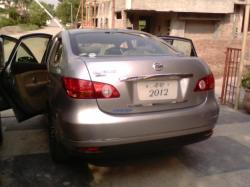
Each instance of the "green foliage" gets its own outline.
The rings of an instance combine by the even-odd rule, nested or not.
[[[0,7],[0,13],[8,13],[8,11],[7,10]]]
[[[45,26],[46,24],[47,19],[48,21],[48,17],[44,10],[37,4],[34,1],[30,4],[29,9],[29,23],[32,24],[36,25],[40,27]]]
[[[48,4],[44,2],[41,2],[41,3],[50,13],[51,14],[54,16],[55,16],[55,8],[53,4]]]
[[[15,8],[9,8],[8,13],[9,13],[9,17],[14,20],[19,20],[20,15],[19,14]]]
[[[31,0],[5,0],[10,2],[14,2],[15,6],[14,7],[16,8],[10,8],[6,10],[0,8],[0,14],[9,14],[9,19],[7,18],[0,18],[0,27],[8,26],[18,24],[24,29],[27,30],[33,30],[35,24],[39,27],[45,26],[46,22],[49,18],[49,17],[43,9],[35,2]],[[44,7],[53,15],[55,15],[54,5],[41,2]],[[27,27],[27,29],[24,28]]]
[[[14,20],[3,17],[1,17],[0,20],[0,28],[2,27],[9,26],[17,24],[16,23]]]
[[[250,71],[248,71],[243,77],[242,82],[241,80],[242,87],[246,89],[250,89]]]
[[[80,1],[78,0],[60,0],[60,2],[57,7],[56,10],[56,16],[61,20],[62,20],[63,25],[64,24],[72,22],[71,21],[71,4],[72,2],[73,16],[73,22],[74,20],[76,15],[75,15],[78,9]]]

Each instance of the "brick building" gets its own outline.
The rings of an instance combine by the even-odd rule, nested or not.
[[[125,28],[141,30],[157,35],[173,35],[187,37],[194,40],[198,53],[198,55],[205,59],[217,76],[221,76],[223,71],[225,56],[224,52],[227,47],[233,44],[240,44],[241,35],[243,28],[245,0],[86,0],[86,17],[88,25],[100,28]]]
[[[113,25],[116,28],[127,28],[146,31],[147,32],[158,35],[175,35],[188,37],[214,38],[231,38],[236,36],[241,33],[244,16],[244,6],[245,0],[87,0],[87,19],[93,25],[100,28],[112,28]]]

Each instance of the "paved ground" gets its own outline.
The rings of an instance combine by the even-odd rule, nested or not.
[[[250,178],[250,116],[233,110],[227,107],[221,107],[221,114],[213,137],[206,141],[188,146],[178,151],[167,151],[149,155],[145,154],[133,158],[129,157],[102,163],[101,165],[86,164],[80,161],[64,165],[55,165],[51,160],[48,154],[47,135],[44,126],[47,122],[42,115],[22,123],[16,123],[10,112],[3,113],[3,123],[5,131],[4,136],[5,140],[3,145],[0,148],[1,157],[0,168],[0,186],[4,187],[21,186],[29,187],[30,186],[73,186],[77,187],[84,186],[144,186],[188,186],[192,187],[225,186],[249,186]]]

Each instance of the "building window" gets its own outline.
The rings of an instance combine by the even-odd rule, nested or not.
[[[170,35],[171,25],[171,21],[170,20],[166,20],[165,24],[166,28],[166,34],[169,35]]]
[[[121,11],[117,12],[116,13],[116,19],[122,19],[122,15]]]
[[[105,21],[105,28],[108,28],[108,18],[106,18]]]

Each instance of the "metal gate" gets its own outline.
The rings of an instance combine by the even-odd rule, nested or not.
[[[234,105],[235,103],[237,79],[238,71],[240,63],[241,53],[241,49],[235,48],[227,48],[226,54],[226,58],[224,70],[223,81],[221,95],[221,104],[227,104]]]

